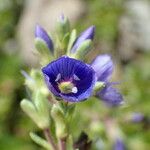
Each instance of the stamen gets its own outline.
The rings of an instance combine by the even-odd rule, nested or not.
[[[80,80],[78,76],[74,74],[73,77],[73,79],[79,81]]]
[[[77,87],[73,87],[72,89],[72,93],[77,93],[78,91]]]
[[[61,74],[59,73],[56,78],[55,80],[56,82],[60,80],[61,78]]]

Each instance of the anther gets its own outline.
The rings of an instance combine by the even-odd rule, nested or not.
[[[61,74],[59,73],[56,78],[55,80],[56,82],[60,80],[61,78]]]

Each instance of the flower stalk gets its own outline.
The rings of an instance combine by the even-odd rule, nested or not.
[[[46,139],[52,147],[53,149],[54,150],[58,150],[57,146],[54,142],[52,137],[51,136],[49,128],[47,128],[43,130],[44,134]]]
[[[66,147],[66,138],[62,139],[61,138],[59,142],[60,144],[60,150],[67,150]]]

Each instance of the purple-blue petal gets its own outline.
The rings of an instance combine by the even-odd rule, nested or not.
[[[97,93],[97,94],[101,100],[105,102],[108,106],[117,106],[122,104],[123,102],[123,98],[122,96],[116,88],[112,87],[112,85],[110,84],[106,84],[106,85],[102,90]]]
[[[113,71],[114,65],[110,56],[106,54],[101,55],[97,56],[95,60],[93,61],[91,65],[94,70],[95,70],[98,80],[98,81],[102,81],[104,82],[108,81],[111,76]]]
[[[95,32],[95,26],[90,26],[90,27],[80,34],[79,36],[74,43],[72,48],[71,51],[73,53],[75,53],[78,48],[84,41],[90,39],[88,40],[93,40]]]
[[[144,117],[145,116],[141,113],[138,112],[134,113],[133,113],[131,117],[131,121],[134,123],[139,123],[143,121]]]
[[[126,150],[126,146],[125,145],[121,139],[117,139],[114,144],[113,149],[114,150]]]
[[[65,18],[64,14],[61,14],[59,18],[59,21],[63,23],[65,19]]]
[[[54,95],[58,96],[67,101],[76,102],[86,99],[90,96],[93,90],[95,82],[96,82],[96,76],[94,71],[91,66],[90,66],[86,64],[81,61],[72,58],[66,57],[68,56],[63,56],[47,65],[46,67],[42,68],[42,71],[44,75],[46,82],[46,83],[48,87]],[[78,77],[80,79],[78,80],[74,80],[72,81],[75,86],[77,87],[78,91],[77,93],[66,93],[68,94],[61,93],[61,92],[58,87],[58,82],[56,82],[56,79],[58,75],[59,73],[61,76],[61,80],[68,80],[73,79],[74,75]]]
[[[54,50],[54,48],[52,40],[44,29],[39,25],[37,25],[35,31],[35,37],[38,38],[42,39],[47,45],[48,47],[51,51],[52,53]]]

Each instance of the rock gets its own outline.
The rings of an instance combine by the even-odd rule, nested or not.
[[[33,53],[34,45],[34,32],[35,26],[37,23],[41,25],[48,31],[52,32],[54,29],[55,24],[56,20],[62,13],[70,19],[73,24],[85,11],[85,6],[83,2],[84,1],[76,0],[26,0],[25,7],[19,23],[18,26],[18,38],[20,45],[20,53],[23,59],[28,65],[32,64],[36,64],[37,60],[37,59]]]
[[[119,39],[119,43],[118,48],[121,59],[126,61],[131,59],[133,58],[136,51],[136,50],[145,51],[150,51],[150,2],[149,2],[146,0],[130,0],[125,3],[125,14],[121,17],[119,27],[119,32],[120,36]]]

